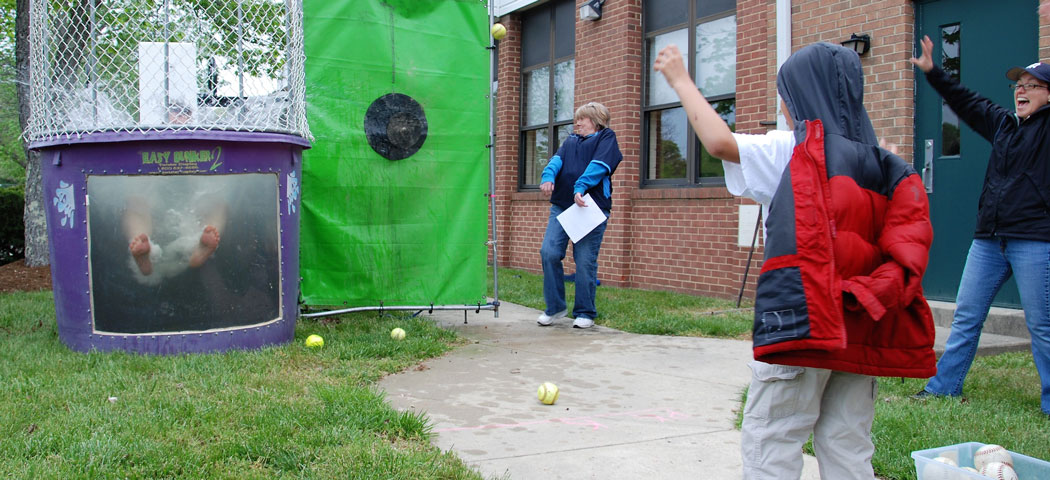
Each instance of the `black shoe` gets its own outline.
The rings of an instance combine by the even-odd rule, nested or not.
[[[924,389],[911,396],[912,399],[919,400],[924,400],[928,398],[937,396],[937,395],[928,391]]]

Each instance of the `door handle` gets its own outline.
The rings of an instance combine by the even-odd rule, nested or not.
[[[934,150],[933,152],[934,144],[933,139],[924,139],[924,165],[922,171],[923,184],[927,193],[929,194],[933,192],[933,182],[934,164],[933,160]]]

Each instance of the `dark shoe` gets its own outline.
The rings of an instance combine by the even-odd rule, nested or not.
[[[919,400],[924,400],[932,397],[936,397],[937,395],[924,389],[911,396],[912,399]]]

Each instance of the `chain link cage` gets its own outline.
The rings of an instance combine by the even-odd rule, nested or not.
[[[94,132],[142,132],[216,130],[289,133],[311,140],[305,113],[302,0],[30,0],[30,116],[24,136],[28,142],[60,140]]]

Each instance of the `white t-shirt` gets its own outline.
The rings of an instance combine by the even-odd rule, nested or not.
[[[722,161],[727,189],[732,195],[750,198],[760,203],[762,218],[769,219],[769,205],[779,185],[782,174],[790,161],[795,144],[795,136],[793,131],[772,130],[763,135],[733,133],[733,136],[737,143],[740,163]],[[767,230],[763,227],[762,232],[765,240]]]
[[[722,161],[725,174],[726,187],[732,195],[750,198],[762,204],[765,214],[779,184],[783,172],[790,161],[795,144],[795,134],[791,131],[773,130],[763,135],[745,134],[732,134],[738,145],[740,164]]]

